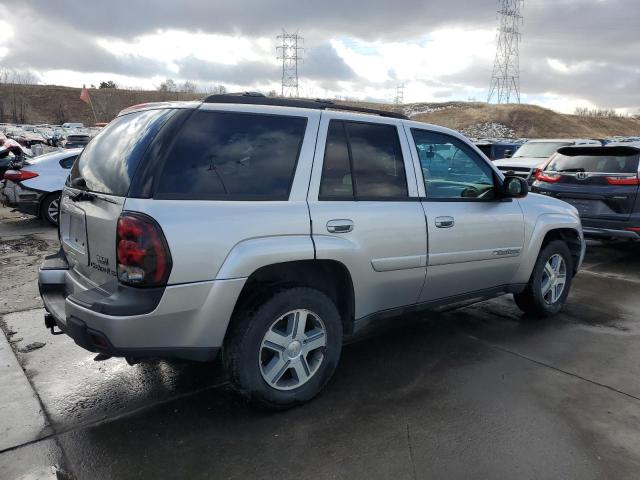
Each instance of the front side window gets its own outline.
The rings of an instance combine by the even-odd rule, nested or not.
[[[468,199],[490,200],[496,197],[492,169],[470,147],[454,137],[424,130],[412,129],[412,133],[422,170],[427,199],[456,199],[463,200]]]
[[[227,112],[197,111],[189,118],[172,143],[156,188],[156,196],[163,197],[171,196],[196,199],[251,200],[284,200],[288,199],[298,157],[306,129],[306,118],[259,114]]]
[[[396,126],[333,120],[329,123],[319,198],[324,200],[335,199],[392,200],[408,197],[408,190],[404,163]]]

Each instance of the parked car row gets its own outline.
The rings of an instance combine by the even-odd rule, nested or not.
[[[0,197],[5,205],[15,207],[21,212],[40,217],[53,225],[57,225],[60,195],[73,164],[83,149],[66,149],[23,160],[19,166],[15,165],[4,172],[4,180],[0,187]]]

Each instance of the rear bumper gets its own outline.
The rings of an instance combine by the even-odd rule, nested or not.
[[[637,232],[619,229],[615,229],[592,227],[583,227],[583,231],[586,237],[593,238],[609,238],[629,240],[640,240],[640,234]]]
[[[11,207],[16,207],[20,212],[35,216],[39,215],[41,201],[47,193],[38,190],[27,188],[23,185],[19,183],[5,181],[5,184],[1,191],[1,199],[4,204]]]
[[[63,255],[47,257],[39,272],[39,288],[46,310],[51,314],[56,325],[80,346],[92,352],[100,352],[112,356],[139,358],[150,357],[170,357],[201,361],[214,360],[223,343],[226,330],[238,297],[247,279],[224,280],[169,286],[159,292],[155,289],[137,289],[123,286],[110,293],[98,288],[86,288],[86,281],[69,269]]]
[[[604,220],[593,218],[582,218],[584,235],[591,238],[609,238],[625,240],[640,240],[640,235],[638,232],[627,230],[627,228],[640,226],[640,217],[636,214],[632,214],[630,218],[626,221]]]

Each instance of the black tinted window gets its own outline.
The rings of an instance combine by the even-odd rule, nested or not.
[[[348,136],[355,178],[356,196],[367,198],[391,198],[406,197],[408,193],[403,160],[396,127],[388,125],[346,122]]]
[[[608,155],[604,154],[596,155],[577,155],[573,156],[556,154],[546,168],[547,171],[568,172],[614,173],[627,174],[634,174],[638,172],[638,165],[639,159],[638,155]]]
[[[331,121],[328,130],[323,166],[322,177],[319,196],[323,198],[352,197],[353,195],[352,180],[348,148],[344,123],[337,121]]]
[[[304,136],[306,125],[306,118],[242,113],[196,111],[181,129],[171,147],[156,189],[156,195],[181,196],[185,198],[262,199],[287,199],[292,181],[299,152]]]
[[[71,172],[71,181],[81,177],[85,180],[88,190],[120,196],[126,196],[133,176],[143,154],[151,141],[164,122],[171,114],[172,110],[148,110],[124,115],[113,120],[86,146],[78,160],[74,165]]]
[[[72,166],[75,161],[78,157],[77,156],[73,156],[60,160],[60,162],[59,162],[62,168],[67,169],[71,169]]]

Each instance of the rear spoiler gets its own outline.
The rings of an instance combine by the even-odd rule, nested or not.
[[[572,146],[562,147],[556,151],[558,153],[567,156],[629,156],[640,155],[640,147],[632,146],[625,146],[617,145],[615,146]]]

